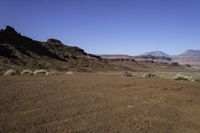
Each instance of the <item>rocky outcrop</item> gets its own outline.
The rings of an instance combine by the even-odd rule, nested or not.
[[[101,69],[110,69],[114,68],[111,65],[104,61],[98,56],[93,55],[91,54],[87,54],[83,49],[76,47],[72,46],[68,46],[64,44],[59,40],[52,38],[48,39],[46,42],[42,42],[34,40],[28,37],[24,36],[19,33],[13,28],[9,26],[5,27],[7,28],[1,30],[0,33],[0,65],[7,66],[14,66],[22,68],[40,68],[51,69],[66,70],[89,71]]]

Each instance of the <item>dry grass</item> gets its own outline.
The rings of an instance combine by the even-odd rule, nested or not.
[[[12,69],[8,69],[10,70],[5,71],[3,75],[5,76],[12,75],[16,75],[17,73],[17,71]]]
[[[179,74],[177,74],[174,79],[177,80],[183,80],[188,81],[192,81],[192,76],[185,75]]]
[[[146,73],[142,76],[145,78],[150,78],[158,76],[157,75],[153,73]]]
[[[74,73],[72,71],[68,71],[67,73],[66,71],[66,75],[72,75]]]
[[[125,71],[124,74],[124,76],[129,77],[133,77],[134,76],[132,72],[128,71]]]
[[[22,75],[32,75],[33,73],[31,70],[27,69],[26,69],[22,71],[21,74]]]
[[[35,75],[48,75],[50,73],[46,70],[38,69],[40,70],[36,70],[32,73]]]

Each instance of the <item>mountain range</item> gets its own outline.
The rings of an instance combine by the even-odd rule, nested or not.
[[[176,62],[180,64],[196,65],[200,65],[200,50],[190,50],[192,49],[188,50],[179,55],[170,55],[165,53],[161,51],[153,51],[147,52],[143,54],[135,56],[127,55],[101,55],[102,58],[113,59],[121,58],[128,59],[134,59],[139,61],[144,60],[150,60],[158,62],[166,62],[171,63]]]

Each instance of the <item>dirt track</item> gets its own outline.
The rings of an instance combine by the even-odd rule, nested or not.
[[[35,133],[38,132],[43,133],[47,132],[58,133],[90,132],[105,133],[190,133],[200,133],[200,84],[196,83],[152,78],[153,79],[141,78],[136,78],[117,76],[106,76],[94,74],[76,74],[74,75],[50,76],[14,76],[0,77],[0,133],[19,132]]]

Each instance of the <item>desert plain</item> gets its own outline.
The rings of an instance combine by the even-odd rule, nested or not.
[[[56,75],[40,76],[28,75],[0,76],[0,133],[11,133],[15,132],[22,133],[52,133],[56,132],[63,133],[200,133],[200,84],[196,82],[185,81],[159,77],[146,78],[138,76],[132,76],[130,77],[120,73],[74,73],[69,75]]]

